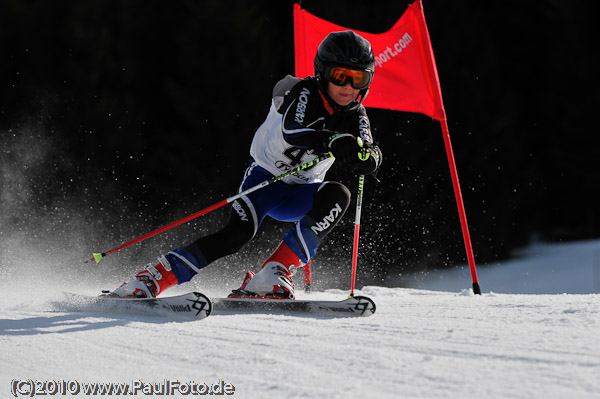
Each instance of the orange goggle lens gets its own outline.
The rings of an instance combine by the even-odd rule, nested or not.
[[[336,85],[341,86],[345,85],[349,81],[351,85],[354,89],[364,89],[368,87],[371,83],[372,75],[369,71],[359,70],[341,67],[331,67],[328,74],[329,78],[329,81]]]

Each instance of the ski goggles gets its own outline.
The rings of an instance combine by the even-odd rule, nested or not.
[[[373,72],[366,70],[359,70],[342,67],[337,67],[329,67],[326,72],[328,80],[332,83],[339,86],[344,86],[348,81],[354,89],[360,89],[358,90],[366,89],[371,83],[373,76]]]

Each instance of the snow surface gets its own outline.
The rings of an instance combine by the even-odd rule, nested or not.
[[[512,260],[499,262],[489,265],[478,265],[477,270],[478,278],[485,290],[500,293],[529,294],[577,294],[600,293],[600,241],[594,240],[562,243],[536,243],[516,252]],[[449,291],[455,291],[463,289],[466,282],[472,281],[468,266],[464,265],[450,270],[440,270],[423,273],[415,273],[405,277],[402,285],[422,289]],[[398,278],[390,284],[397,286],[402,278]]]
[[[524,252],[521,258],[496,267],[483,267],[479,276],[484,295],[472,295],[469,276],[462,270],[445,273],[444,282],[452,281],[456,288],[448,292],[409,288],[364,287],[356,293],[372,297],[377,302],[377,312],[371,317],[357,319],[256,314],[213,315],[203,321],[185,322],[145,316],[66,312],[61,291],[68,287],[84,294],[97,294],[97,285],[90,282],[78,286],[27,279],[15,271],[2,274],[0,286],[3,295],[0,310],[0,398],[9,398],[13,379],[51,380],[75,380],[79,382],[158,383],[167,380],[212,384],[222,380],[236,387],[232,397],[249,398],[600,398],[600,294],[510,294],[489,292],[498,279],[518,283],[506,291],[518,292],[523,283],[512,275],[516,269],[522,276],[527,272],[538,285],[545,281],[551,291],[563,292],[578,289],[587,277],[579,276],[574,287],[566,276],[577,269],[581,254],[585,258],[598,242],[559,246],[537,245]],[[344,291],[330,290],[311,294],[299,293],[299,297],[342,299],[348,294]],[[189,288],[178,286],[171,290],[172,294],[186,292]],[[226,290],[217,291],[205,293],[215,296],[226,295]],[[163,397],[178,398],[197,396],[173,395]],[[556,260],[549,270],[548,259]]]

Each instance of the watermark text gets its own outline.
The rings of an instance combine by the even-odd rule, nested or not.
[[[80,382],[76,380],[46,380],[24,379],[13,379],[11,383],[11,393],[13,397],[52,396],[56,395],[73,397],[78,396],[135,396],[140,395],[151,396],[155,395],[168,396],[202,396],[207,395],[216,396],[232,395],[236,392],[234,385],[221,379],[213,383],[174,380],[166,379],[162,381],[149,383],[139,380],[134,380],[126,383],[104,382]]]

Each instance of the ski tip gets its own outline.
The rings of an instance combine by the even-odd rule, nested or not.
[[[356,308],[361,310],[361,316],[369,316],[373,315],[376,311],[376,305],[374,301],[370,298],[365,296],[352,296],[347,299],[353,299],[357,301]]]
[[[196,311],[195,315],[194,317],[198,320],[203,319],[207,317],[212,313],[213,309],[213,304],[210,298],[204,294],[199,292],[192,292],[191,295],[195,298],[189,302],[194,302],[191,304],[191,308]]]
[[[93,253],[93,258],[91,259],[95,260],[96,263],[99,263],[100,261],[104,256],[104,254],[102,253]]]

